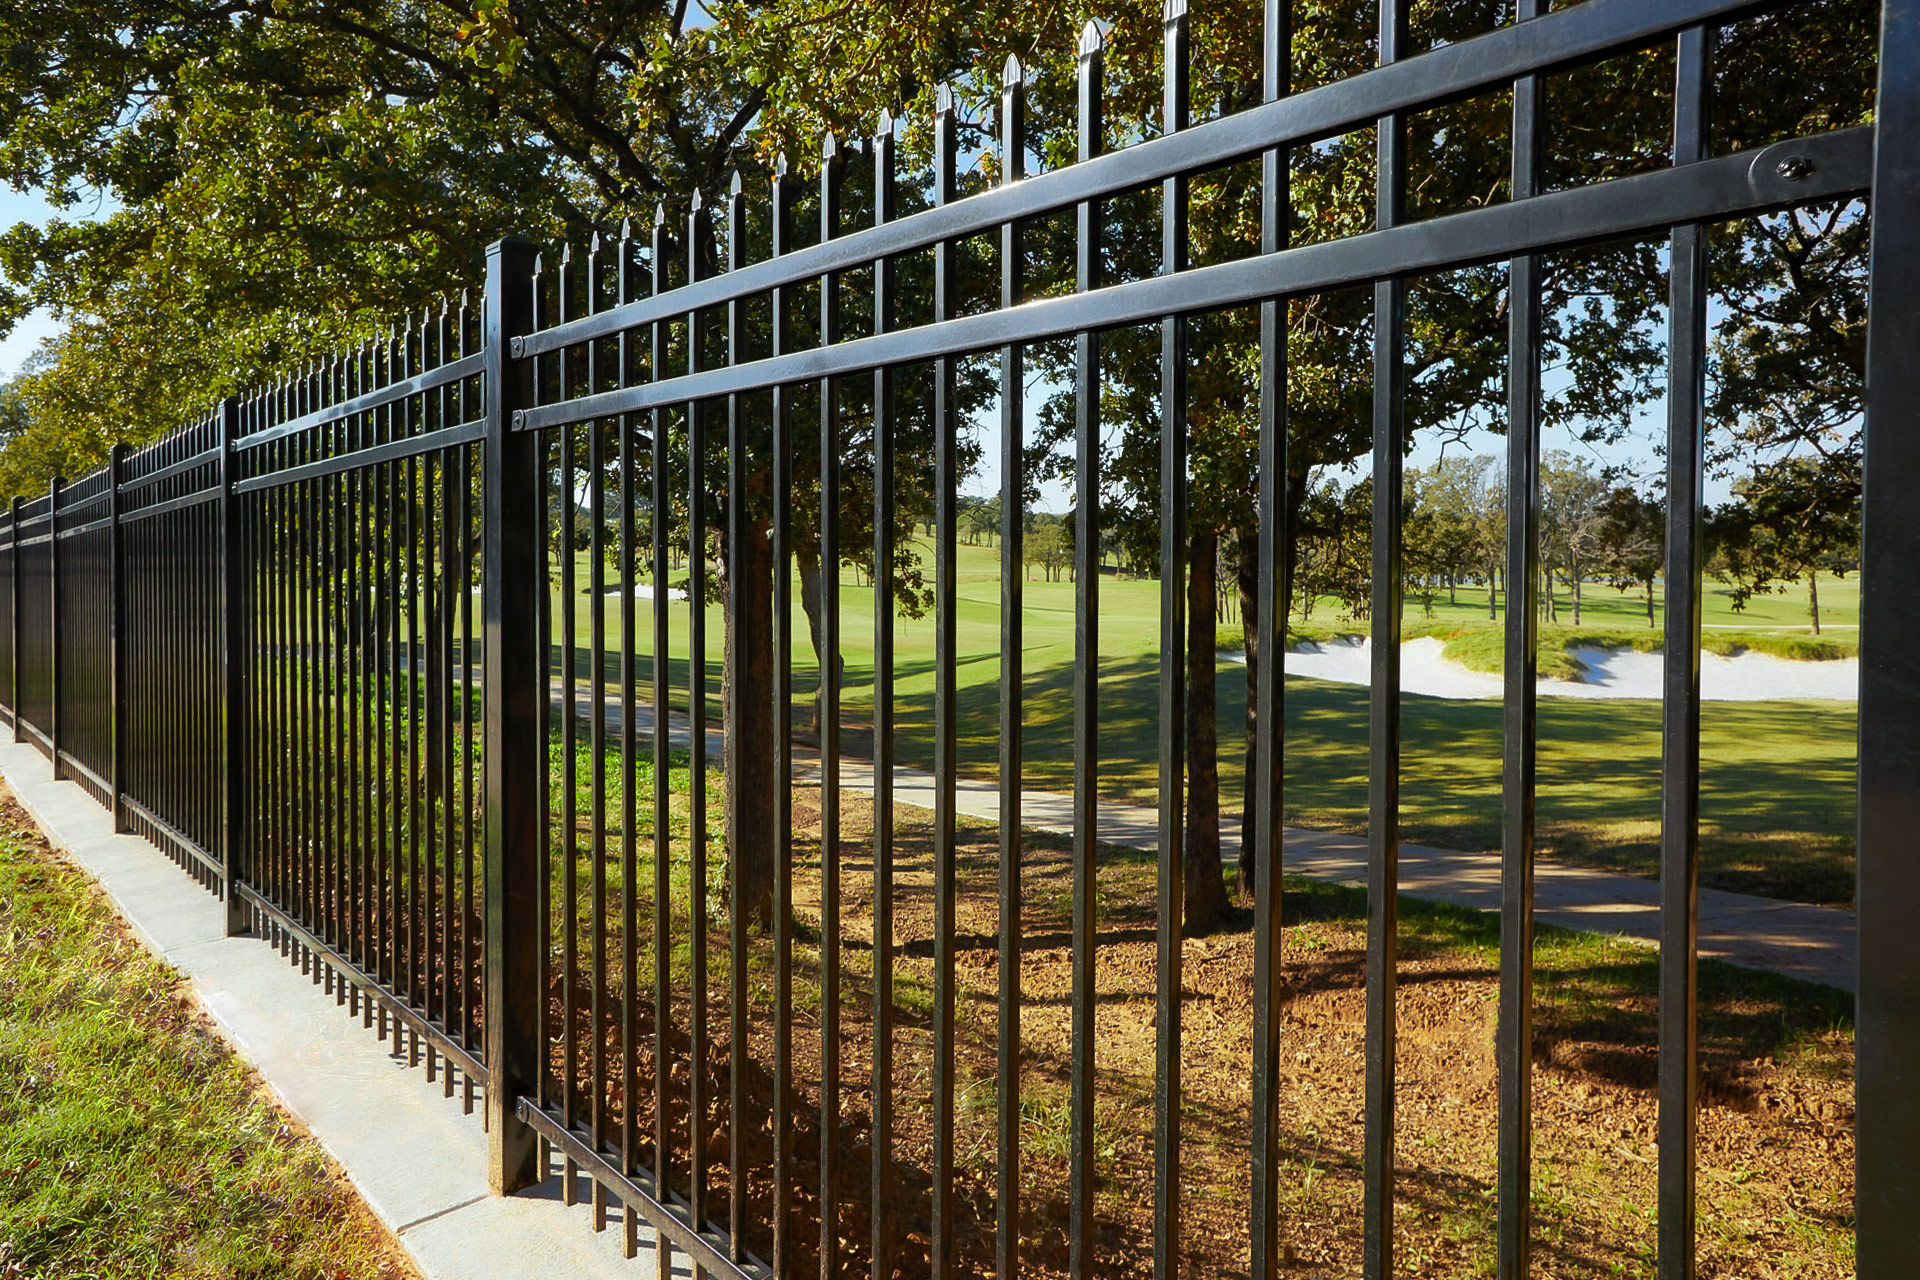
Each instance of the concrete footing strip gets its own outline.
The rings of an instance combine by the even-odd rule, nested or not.
[[[223,937],[223,906],[142,837],[113,833],[109,814],[73,783],[54,781],[46,758],[29,745],[0,745],[0,774],[52,844],[96,881],[146,946],[183,974],[224,1039],[252,1065],[277,1098],[322,1144],[428,1280],[491,1280],[521,1276],[552,1280],[631,1280],[652,1272],[650,1231],[641,1225],[642,1257],[622,1259],[619,1208],[613,1207],[607,1232],[593,1233],[587,1207],[563,1207],[556,1178],[519,1197],[495,1198],[486,1193],[486,1139],[478,1112],[463,1116],[460,1104],[365,1029],[309,976],[258,939]]]

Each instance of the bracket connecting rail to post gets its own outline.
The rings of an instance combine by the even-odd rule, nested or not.
[[[538,981],[543,922],[540,917],[538,844],[546,783],[540,718],[546,693],[538,622],[545,581],[537,535],[540,497],[535,433],[513,431],[514,414],[532,397],[530,370],[511,355],[511,341],[532,329],[534,245],[508,238],[488,247],[483,337],[486,406],[483,478],[483,569],[485,869],[485,1051],[490,1080],[486,1098],[490,1191],[504,1196],[541,1180],[539,1135],[518,1114],[519,1099],[533,1094],[542,1064],[542,995]]]
[[[221,788],[223,889],[226,906],[225,933],[232,937],[252,932],[252,911],[238,890],[247,880],[250,844],[247,821],[247,703],[244,673],[248,654],[250,609],[245,588],[245,571],[240,500],[234,492],[237,468],[235,446],[241,432],[239,399],[229,396],[220,404],[220,465],[221,575],[219,601],[222,632],[221,742],[223,755]]]

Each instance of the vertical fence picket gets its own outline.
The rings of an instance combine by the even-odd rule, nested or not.
[[[1366,1280],[1386,1280],[1394,1269],[1395,1091],[1398,958],[1398,882],[1401,719],[1400,674],[1402,610],[1402,482],[1404,458],[1406,280],[1396,277],[1375,282],[1373,314],[1373,497],[1368,807],[1368,913],[1363,1224],[1363,1270]],[[1376,120],[1376,227],[1390,230],[1404,219],[1406,172],[1406,119],[1393,112]],[[1386,67],[1401,58],[1408,39],[1408,0],[1382,0],[1379,16],[1379,63]]]
[[[1668,399],[1666,563],[1666,629],[1663,648],[1663,689],[1658,1126],[1659,1175],[1658,1254],[1660,1280],[1691,1280],[1695,1272],[1695,1138],[1698,1097],[1697,997],[1700,672],[1707,318],[1707,229],[1702,223],[1673,228],[1669,264],[1670,314]],[[1688,28],[1677,40],[1673,156],[1676,167],[1696,163],[1708,155],[1707,106],[1711,38],[1705,28]]]
[[[958,907],[956,828],[957,720],[957,494],[959,478],[959,418],[956,359],[949,356],[934,361],[933,390],[935,617],[934,726],[934,1021],[931,1265],[935,1280],[946,1280],[953,1274],[956,1212],[955,1159],[956,917]],[[937,87],[933,144],[933,203],[937,209],[956,199],[956,107],[949,85]],[[934,245],[933,321],[936,325],[955,315],[959,296],[954,242],[943,239]]]
[[[1088,1280],[1094,1274],[1093,1235],[1096,1188],[1094,1164],[1096,991],[1096,848],[1098,824],[1099,529],[1100,457],[1100,337],[1084,329],[1075,335],[1074,377],[1075,627],[1073,795],[1072,1013],[1069,1223],[1069,1273],[1073,1280]],[[1078,158],[1084,163],[1101,152],[1104,134],[1102,33],[1090,20],[1081,34],[1077,60]],[[1082,200],[1077,207],[1075,289],[1084,294],[1100,286],[1103,209],[1096,200]]]
[[[1165,317],[1160,324],[1159,575],[1160,581],[1158,747],[1159,806],[1156,899],[1156,965],[1153,1269],[1156,1280],[1171,1280],[1177,1273],[1180,1224],[1181,955],[1187,833],[1183,819],[1186,802],[1185,741],[1189,682],[1186,667],[1188,321],[1178,314]],[[1187,0],[1165,0],[1162,31],[1163,128],[1169,136],[1189,127],[1189,53]],[[1186,268],[1188,255],[1188,183],[1177,173],[1162,181],[1160,274],[1172,277]],[[1214,662],[1210,644],[1194,657],[1210,672]],[[1212,564],[1191,566],[1211,582]]]
[[[1265,298],[1259,306],[1257,602],[1248,660],[1261,663],[1251,716],[1254,724],[1254,775],[1245,783],[1254,793],[1253,849],[1242,851],[1241,868],[1254,876],[1254,1034],[1250,1086],[1251,1113],[1250,1280],[1274,1280],[1282,1265],[1278,1196],[1282,1173],[1278,1115],[1280,1031],[1282,1016],[1282,724],[1289,580],[1282,571],[1286,533],[1292,517],[1288,506],[1287,373],[1288,298]],[[1290,210],[1289,152],[1275,147],[1261,153],[1260,247],[1263,255],[1279,254],[1287,248]],[[1265,0],[1262,31],[1263,101],[1276,103],[1291,90],[1291,17],[1289,0]]]
[[[653,830],[652,890],[653,908],[653,1017],[654,1188],[664,1198],[671,1184],[673,1157],[668,1093],[671,1057],[671,975],[670,824],[665,817],[670,811],[670,727],[671,683],[669,605],[671,499],[669,413],[656,407],[651,416],[651,489],[653,666],[652,710]],[[671,242],[664,207],[657,207],[651,233],[650,270],[651,296],[658,297],[667,291],[669,275],[668,255]],[[660,379],[666,366],[669,334],[664,318],[652,325],[649,376]],[[670,1250],[657,1250],[656,1273],[659,1280],[671,1280]]]
[[[688,823],[690,980],[688,1104],[689,1181],[688,1213],[695,1224],[705,1223],[708,1179],[706,1069],[708,1049],[707,955],[706,656],[705,621],[707,595],[708,479],[707,416],[698,400],[685,405],[687,429],[688,598],[688,717],[689,803]],[[691,286],[702,278],[712,246],[711,228],[700,192],[693,193],[685,243],[687,282]],[[696,308],[686,314],[686,357],[689,376],[703,368],[705,335],[702,312]],[[694,1280],[703,1280],[704,1272],[697,1258],[693,1263]]]
[[[1021,821],[1023,686],[1023,557],[1026,498],[1024,419],[1024,348],[1012,344],[1001,351],[1000,385],[1002,442],[1000,595],[999,890],[997,1095],[996,1248],[995,1271],[1000,1280],[1015,1280],[1020,1271],[1021,965],[1022,928]],[[1011,54],[1003,67],[1000,109],[1002,181],[1010,185],[1025,178],[1028,148],[1024,69]],[[1020,223],[1010,220],[1001,227],[1001,308],[1013,308],[1022,300],[1025,272],[1025,246]],[[887,1280],[876,1269],[875,1280]]]
[[[1507,599],[1504,625],[1503,772],[1500,1004],[1496,1035],[1498,1090],[1497,1137],[1497,1269],[1501,1280],[1525,1280],[1531,1270],[1534,864],[1537,721],[1536,693],[1538,633],[1541,308],[1541,259],[1531,254],[1515,256],[1508,264],[1509,309],[1505,553]],[[1537,195],[1543,128],[1540,77],[1524,75],[1513,85],[1512,193],[1516,201]],[[1543,11],[1539,0],[1520,0],[1517,20],[1530,21]]]
[[[840,554],[838,525],[841,497],[841,448],[838,391],[836,380],[828,376],[819,382],[819,656],[818,711],[820,734],[820,911],[821,925],[819,1238],[821,1280],[834,1280],[839,1271],[840,1065],[840,843],[841,821],[840,776]],[[837,235],[844,164],[837,139],[830,132],[825,139],[819,183],[819,239],[824,245]],[[820,278],[819,344],[827,348],[839,343],[838,274],[830,272]]]
[[[895,859],[894,780],[895,529],[895,370],[884,366],[873,373],[874,560],[873,805],[873,1002],[871,1060],[871,1280],[891,1280],[897,1231],[893,1069],[895,1024],[893,991]],[[897,154],[893,118],[884,113],[870,142],[873,166],[875,228],[883,227],[897,216]],[[892,260],[884,257],[874,263],[873,333],[883,335],[893,327],[897,277]]]
[[[777,384],[771,388],[772,447],[773,669],[776,765],[774,814],[775,862],[773,897],[774,1003],[772,1109],[772,1264],[775,1275],[790,1275],[793,1255],[791,1165],[793,1142],[790,1092],[792,1083],[793,953],[792,900],[793,894],[792,799],[793,778],[791,580],[793,572],[792,529],[793,453],[790,388]],[[770,183],[771,258],[779,259],[791,244],[792,187],[784,154],[776,159]],[[786,351],[789,290],[777,286],[771,291],[769,331],[771,356],[777,358]]]

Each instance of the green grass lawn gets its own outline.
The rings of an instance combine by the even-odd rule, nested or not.
[[[1708,703],[1703,710],[1702,883],[1712,886],[1839,905],[1852,901],[1854,730],[1853,704],[1811,701]],[[1656,870],[1660,753],[1657,701],[1547,699],[1541,701],[1539,808],[1542,849],[1570,860],[1644,875]],[[1476,849],[1497,844],[1500,816],[1500,703],[1403,697],[1403,836],[1409,840]],[[1152,805],[1157,795],[1158,583],[1109,575],[1100,581],[1100,787],[1108,798]],[[1287,821],[1348,832],[1364,829],[1368,721],[1366,690],[1294,677],[1287,686]],[[1025,753],[1028,785],[1071,789],[1074,587],[1035,578],[1024,582]],[[1000,634],[998,548],[961,546],[957,596],[960,768],[973,776],[993,777],[997,768]],[[895,671],[901,762],[931,766],[934,627],[928,618],[898,620]],[[1804,593],[1756,598],[1743,614],[1732,611],[1730,591],[1714,584],[1705,599],[1708,645],[1806,646]],[[872,591],[848,577],[841,587],[846,747],[855,755],[867,752],[872,696]],[[1589,589],[1581,626],[1544,630],[1543,667],[1568,643],[1657,643],[1659,633],[1645,628],[1643,598],[1597,585]],[[1498,668],[1501,626],[1485,621],[1485,594],[1462,589],[1458,606],[1437,603],[1432,620],[1410,603],[1406,632],[1447,635],[1470,665]],[[1244,668],[1221,662],[1218,686],[1224,821],[1236,822],[1242,785],[1246,691]],[[1836,652],[1852,647],[1858,594],[1852,579],[1822,584],[1822,606]],[[709,716],[720,719],[722,616],[717,605],[707,612]],[[795,591],[796,702],[806,704],[814,689],[813,655]],[[688,667],[684,609],[674,609],[670,667],[676,706],[684,707]],[[1365,624],[1339,623],[1324,602],[1306,632],[1365,630]],[[651,601],[635,605],[641,649],[651,648]],[[588,643],[585,597],[578,604],[578,646]],[[617,597],[608,599],[608,625],[618,627]]]
[[[183,1000],[179,976],[144,950],[82,874],[55,858],[9,797],[0,813],[0,1275],[82,1280],[93,1277],[305,1278],[411,1277],[412,1267],[313,1141],[250,1080],[247,1069]]]

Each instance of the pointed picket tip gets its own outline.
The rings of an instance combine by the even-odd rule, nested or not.
[[[564,269],[571,265],[573,255],[571,242],[562,245],[560,261],[561,268]]]
[[[1009,53],[1003,67],[1002,88],[1012,89],[1020,86],[1024,80],[1024,70],[1017,55]]]
[[[745,179],[740,170],[734,169],[731,175],[729,186],[730,195],[737,198],[743,195],[745,187]]]
[[[632,240],[632,220],[630,216],[622,219],[620,231],[620,239],[624,241]]]
[[[955,109],[955,103],[953,91],[950,84],[944,81],[936,86],[935,95],[935,115],[944,115],[953,113]]]
[[[773,167],[772,176],[777,181],[785,178],[789,172],[789,162],[786,152],[782,151],[777,154]]]
[[[895,131],[895,120],[893,114],[888,110],[882,109],[879,115],[874,137],[881,139],[891,139]]]
[[[657,202],[654,213],[653,225],[656,230],[665,226],[668,220],[664,202]]]
[[[538,275],[543,273],[545,266],[545,252],[535,253],[533,261],[533,274]]]
[[[592,234],[589,251],[590,253],[596,255],[600,253],[602,248],[602,236],[597,228]]]
[[[1103,45],[1103,36],[1096,21],[1090,18],[1083,28],[1078,45],[1078,56],[1083,59],[1091,57],[1099,53]]]
[[[690,204],[690,215],[697,215],[704,210],[705,202],[702,194],[697,188],[691,193]]]
[[[1170,24],[1188,16],[1188,0],[1163,0],[1163,23]]]
[[[828,130],[823,139],[821,153],[824,160],[831,161],[839,157],[840,145],[834,132]]]

